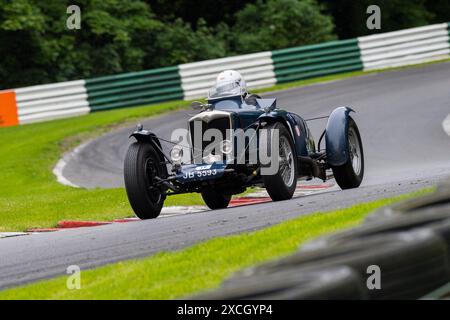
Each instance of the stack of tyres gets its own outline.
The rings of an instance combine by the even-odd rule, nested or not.
[[[335,299],[347,300],[366,299],[367,297],[359,276],[355,271],[350,268],[342,266],[306,271],[293,268],[287,268],[268,274],[262,274],[249,277],[243,277],[236,281],[224,282],[223,287],[218,290],[210,292],[194,297],[194,299],[223,300],[302,300],[306,299],[321,300],[337,300]]]
[[[439,208],[434,208],[431,212],[419,211],[414,213],[399,215],[391,218],[379,219],[364,224],[356,228],[322,237],[305,244],[301,247],[301,251],[311,251],[330,246],[337,246],[343,243],[351,241],[356,238],[363,239],[372,236],[381,235],[418,230],[428,230],[443,238],[450,249],[450,229],[446,231],[446,227],[450,224],[450,206],[446,207],[444,206]]]
[[[441,238],[426,230],[414,231],[375,235],[362,238],[354,238],[350,241],[344,241],[338,245],[329,245],[319,249],[308,251],[301,251],[291,256],[246,270],[236,275],[224,284],[223,288],[240,287],[246,287],[249,282],[256,278],[274,277],[281,272],[295,272],[299,274],[334,267],[348,267],[358,275],[365,296],[369,299],[417,299],[438,287],[450,281],[450,268],[446,243]],[[370,266],[377,266],[381,273],[381,288],[374,290],[367,285],[368,271]]]
[[[384,208],[369,216],[361,226],[317,239],[306,244],[294,255],[239,272],[224,282],[218,290],[204,294],[201,298],[212,299],[417,299],[450,282],[450,185],[443,184],[436,192]],[[380,272],[380,288],[374,289],[367,285],[371,265],[377,267]]]
[[[438,210],[443,211],[447,210],[450,218],[450,182],[447,182],[438,187],[437,191],[420,197],[397,203],[379,210],[370,215],[366,218],[366,222],[369,223],[376,221],[408,215],[408,216],[415,213],[425,215]]]

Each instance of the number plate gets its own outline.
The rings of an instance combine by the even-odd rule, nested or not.
[[[181,182],[201,181],[219,178],[219,177],[223,176],[225,168],[226,168],[226,164],[218,164],[214,163],[214,164],[190,165],[186,165],[181,168],[181,172],[177,173],[177,180]]]

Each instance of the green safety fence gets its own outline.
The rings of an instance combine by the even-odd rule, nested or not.
[[[181,81],[178,70],[178,66],[173,67],[169,67],[136,72],[127,73],[96,78],[86,80],[86,86],[89,104],[91,108],[91,111],[95,111],[134,106],[148,104],[165,101],[183,99],[183,91],[181,85]]]
[[[363,70],[363,66],[357,39],[351,39],[349,40],[333,41],[319,44],[276,50],[272,52],[272,56],[277,83],[282,83],[333,74],[352,71]]]

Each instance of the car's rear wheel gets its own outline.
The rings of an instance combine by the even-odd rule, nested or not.
[[[212,190],[205,190],[201,192],[202,197],[205,203],[211,210],[227,208],[231,199],[231,195],[226,195],[216,190],[210,189]]]
[[[164,201],[166,197],[163,193],[162,189],[156,185],[156,181],[157,177],[161,178],[165,178],[167,173],[163,160],[151,145],[147,143],[136,142],[129,146],[126,156],[124,166],[124,176],[126,192],[131,206],[137,217],[141,219],[150,219],[158,217],[162,209]]]
[[[364,174],[364,158],[362,142],[358,128],[354,120],[349,116],[349,124],[347,134],[347,148],[346,152],[348,155],[348,160],[344,165],[332,167],[333,174],[338,185],[343,189],[357,188],[361,184]]]
[[[275,123],[268,127],[269,132],[275,129],[279,130],[278,140],[279,138],[279,153],[271,156],[273,161],[275,156],[279,156],[278,161],[278,169],[275,174],[269,175],[262,175],[263,181],[266,189],[273,201],[279,201],[291,199],[296,189],[297,177],[297,164],[294,146],[290,134],[284,125],[280,123]],[[269,138],[267,142],[268,146],[268,150],[271,150],[271,138]],[[271,137],[272,133],[268,135]]]

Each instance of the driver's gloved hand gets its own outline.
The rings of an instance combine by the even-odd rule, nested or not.
[[[245,98],[244,100],[246,104],[251,105],[257,106],[257,102],[256,99],[261,99],[260,95],[252,94],[249,93]]]

